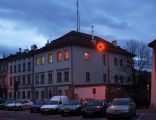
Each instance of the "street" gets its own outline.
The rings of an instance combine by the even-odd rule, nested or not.
[[[12,111],[2,111],[1,109],[0,114],[0,120],[74,120],[72,119],[77,120],[88,119],[103,120],[108,120],[105,118],[83,118],[80,116],[70,116],[62,117],[59,115],[42,115],[38,113],[33,113],[33,114],[28,111],[16,111],[18,112]],[[131,120],[155,120],[156,116],[156,113],[144,113],[138,112],[136,116],[130,119]]]

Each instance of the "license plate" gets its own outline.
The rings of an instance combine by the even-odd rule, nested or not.
[[[94,112],[94,111],[85,111],[89,114],[95,113]]]

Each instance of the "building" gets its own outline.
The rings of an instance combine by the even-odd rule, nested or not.
[[[123,88],[132,85],[131,72],[132,74],[132,62],[133,54],[126,51],[118,46],[116,40],[111,43],[99,37],[79,32],[72,31],[59,38],[48,43],[43,47],[39,49],[32,53],[32,51],[28,51],[23,53],[19,53],[15,55],[8,57],[10,59],[8,63],[9,79],[10,83],[8,88],[9,98],[13,95],[13,83],[11,83],[12,80],[16,81],[18,78],[20,82],[19,81],[18,97],[24,98],[41,99],[48,99],[54,95],[66,95],[72,98],[86,98],[107,99],[113,96],[113,93],[119,93],[123,92]],[[22,71],[18,72],[19,63]],[[30,65],[30,71],[27,69]],[[31,80],[27,77],[30,76]]]
[[[155,89],[156,83],[156,40],[152,41],[152,42],[148,44],[150,48],[151,47],[153,49],[152,56],[152,74],[151,89],[151,106],[155,108],[156,108],[156,92],[155,94],[156,88]]]

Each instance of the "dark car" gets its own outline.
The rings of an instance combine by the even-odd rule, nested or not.
[[[83,108],[82,108],[81,112],[81,116],[84,117],[95,117],[99,116],[100,117],[104,117],[106,112],[106,109],[108,106],[107,102],[108,103],[106,100],[90,100],[85,104],[87,105]]]
[[[31,114],[32,113],[36,112],[40,112],[40,108],[44,105],[46,105],[46,101],[36,101],[32,106],[30,109]]]
[[[0,109],[4,109],[2,110],[7,109],[7,105],[13,102],[15,100],[11,99],[8,99],[6,100],[2,103],[0,105]]]
[[[6,100],[7,99],[0,99],[0,109],[4,109],[4,104]]]
[[[82,100],[70,100],[69,103],[62,106],[61,105],[60,112],[61,116],[68,115],[80,115],[80,112],[83,107],[84,107],[83,102]]]

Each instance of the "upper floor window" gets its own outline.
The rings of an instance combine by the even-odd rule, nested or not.
[[[14,65],[14,73],[16,73],[16,65]]]
[[[114,76],[115,82],[116,83],[118,83],[118,75],[116,75]]]
[[[51,84],[52,84],[52,81],[53,77],[52,72],[49,71],[48,74],[48,83]]]
[[[123,59],[120,59],[120,66],[123,66]]]
[[[117,58],[114,58],[114,65],[117,66]]]
[[[86,81],[89,82],[90,82],[90,73],[88,72],[86,72]]]
[[[17,77],[18,81],[19,86],[21,83],[21,76],[19,76]]]
[[[41,64],[44,64],[45,61],[44,56],[41,56]]]
[[[26,77],[24,74],[22,77],[22,82],[24,86],[26,83],[25,79]]]
[[[31,74],[27,75],[28,85],[32,84],[31,83],[31,75],[29,75]]]
[[[39,57],[36,57],[36,64],[39,65],[40,64],[40,60]]]
[[[106,65],[106,56],[107,55],[103,54],[103,64]]]
[[[41,73],[41,84],[44,84],[45,77],[44,73]]]
[[[35,74],[35,84],[39,84],[39,74]]]
[[[84,59],[87,61],[91,60],[90,59],[90,52],[85,52],[84,55]]]
[[[14,85],[13,84],[12,77],[10,77],[10,86]]]
[[[12,66],[10,66],[10,73],[12,73]]]
[[[107,77],[106,74],[103,74],[103,82],[106,82],[107,81]]]
[[[25,63],[23,63],[23,72],[25,72]]]
[[[18,72],[21,72],[21,64],[18,64]]]
[[[124,76],[120,76],[120,83],[123,83],[124,82],[123,77]]]
[[[57,61],[62,61],[62,53],[61,52],[57,52]]]
[[[69,60],[69,51],[67,50],[65,51],[64,52],[64,60]]]
[[[48,63],[52,63],[53,61],[53,55],[52,54],[48,54]]]
[[[28,71],[31,71],[31,62],[28,62]]]

